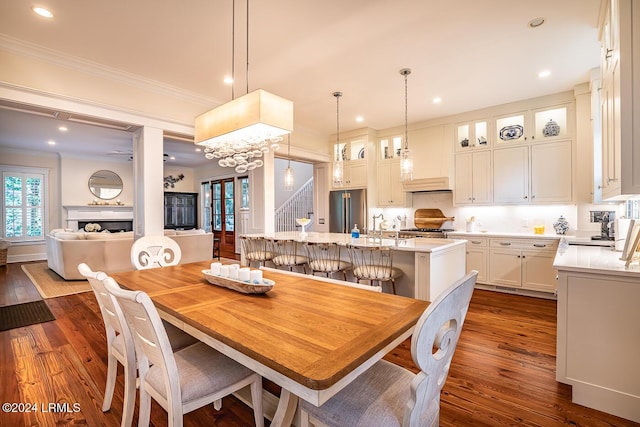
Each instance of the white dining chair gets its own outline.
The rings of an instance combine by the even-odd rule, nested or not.
[[[87,279],[97,300],[102,316],[106,334],[108,355],[106,384],[102,407],[102,412],[110,410],[117,374],[117,362],[122,363],[124,370],[124,395],[123,412],[121,426],[126,427],[130,426],[132,422],[135,404],[137,371],[136,365],[135,350],[131,334],[118,303],[112,298],[103,285],[103,281],[108,276],[102,272],[94,272],[86,263],[80,263],[77,270]],[[195,343],[197,339],[169,324],[164,323],[173,351]]]
[[[384,360],[379,361],[321,406],[317,407],[307,402],[301,401],[301,426],[364,427],[374,426],[435,427],[439,426],[440,392],[445,383],[470,302],[477,276],[477,271],[473,271],[456,282],[431,303],[416,324],[411,345],[411,353],[413,361],[421,370],[417,375],[404,368]]]
[[[137,355],[140,384],[139,426],[149,425],[152,398],[168,412],[168,426],[182,426],[184,414],[213,403],[217,409],[222,398],[245,387],[250,385],[256,427],[263,427],[264,423],[262,404],[262,377],[202,342],[187,347],[174,353],[171,349],[169,341],[156,308],[148,295],[141,291],[122,290],[113,278],[107,277],[103,282],[106,289],[119,303],[134,340]]]
[[[175,265],[179,263],[182,255],[180,247],[176,241],[166,236],[157,236],[143,236],[134,241],[131,250],[131,261],[137,270]]]

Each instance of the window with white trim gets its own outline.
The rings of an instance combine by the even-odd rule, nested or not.
[[[15,241],[40,241],[44,239],[45,227],[47,216],[46,202],[48,174],[48,170],[35,168],[0,166],[2,173],[2,235],[6,240]]]

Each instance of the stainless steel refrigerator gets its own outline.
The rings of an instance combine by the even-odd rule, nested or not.
[[[329,224],[330,232],[341,233],[350,233],[356,223],[362,234],[367,227],[367,198],[366,189],[360,189],[358,190],[349,190],[331,191],[329,202],[330,203]]]

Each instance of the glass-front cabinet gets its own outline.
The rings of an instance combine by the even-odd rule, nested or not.
[[[527,139],[528,124],[526,118],[529,115],[525,112],[498,117],[495,119],[496,129],[495,139],[496,145],[512,144],[526,141]]]
[[[485,149],[491,146],[490,138],[488,130],[488,120],[478,120],[470,122],[461,123],[456,126],[456,151],[467,151],[471,149]]]
[[[400,159],[401,151],[403,147],[403,136],[395,136],[393,137],[384,138],[379,140],[379,160],[385,160]]]
[[[533,112],[534,126],[533,137],[535,142],[549,142],[555,140],[567,139],[571,137],[570,127],[568,123],[568,110],[567,106],[560,106],[556,108],[550,108],[535,110]]]
[[[342,179],[343,185],[339,187],[334,184],[333,188],[367,188],[367,140],[363,138],[361,139],[355,139],[333,144],[333,160],[334,164],[340,160],[342,163],[342,171],[343,175]]]
[[[569,121],[569,104],[560,105],[532,110],[500,116],[495,119],[495,142],[496,146],[504,146],[524,142],[537,143],[554,141],[568,139],[572,137],[571,125]]]

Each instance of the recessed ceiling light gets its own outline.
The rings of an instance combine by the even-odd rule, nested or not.
[[[233,78],[228,76],[224,78],[223,82],[226,84],[232,84],[233,82]]]
[[[169,156],[170,161],[171,160],[175,160],[176,159],[175,156]]]
[[[200,148],[195,148],[196,153],[197,152],[201,152],[203,150]]]
[[[43,17],[48,18],[53,18],[53,14],[47,9],[40,7],[33,6],[32,9],[35,13]]]
[[[538,77],[542,79],[549,77],[551,74],[552,73],[548,70],[543,70],[538,73]]]
[[[69,129],[67,127],[63,126],[59,126],[59,131],[64,132],[65,132]]]
[[[544,24],[545,20],[545,18],[543,17],[538,17],[533,19],[528,22],[528,26],[531,28],[535,28],[539,27]]]
[[[365,119],[361,116],[357,116],[356,118],[356,122],[363,122],[364,120]]]
[[[435,97],[434,97],[432,101],[434,104],[438,104],[442,102],[442,98],[437,96]]]
[[[56,145],[56,142],[54,140],[50,140],[47,142],[49,146],[50,144],[51,146]]]

